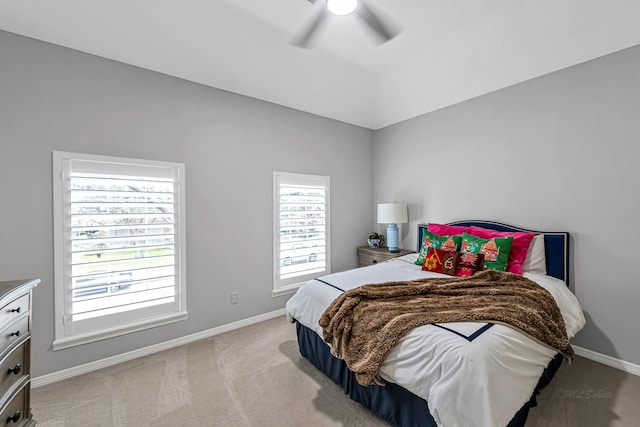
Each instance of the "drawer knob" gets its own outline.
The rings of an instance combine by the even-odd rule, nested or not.
[[[14,368],[9,368],[7,374],[8,375],[12,374],[17,375],[21,372],[22,367],[21,364],[17,364]]]
[[[14,312],[19,313],[21,312],[21,307],[16,307],[18,308],[11,309],[10,312]]]
[[[14,332],[11,333],[10,336],[17,336],[17,337],[21,336],[21,333],[19,329],[18,331]]]
[[[20,419],[21,414],[20,411],[16,411],[12,416],[7,417],[6,424],[10,423],[11,422],[17,423]]]
[[[373,260],[372,263],[375,264],[379,261],[376,260]]]

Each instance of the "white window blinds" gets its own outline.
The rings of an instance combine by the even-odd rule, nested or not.
[[[274,273],[273,288],[274,292],[286,292],[296,288],[302,282],[326,274],[330,271],[329,242],[329,177],[278,172],[274,172]]]
[[[135,160],[111,158],[56,152],[54,156],[54,168],[60,167],[60,194],[54,195],[60,202],[56,223],[57,267],[60,271],[56,273],[57,316],[61,316],[62,324],[56,334],[56,341],[62,348],[67,341],[74,342],[78,336],[83,342],[104,338],[105,329],[109,337],[186,316],[183,265],[184,248],[181,244],[183,233],[183,165]]]

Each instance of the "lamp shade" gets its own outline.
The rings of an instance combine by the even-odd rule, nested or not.
[[[377,222],[383,224],[394,224],[407,223],[408,221],[407,205],[403,203],[385,203],[377,205]]]

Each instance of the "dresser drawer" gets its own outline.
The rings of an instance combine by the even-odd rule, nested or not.
[[[23,424],[25,420],[30,417],[29,398],[29,386],[27,383],[26,387],[21,388],[4,408],[0,414],[0,425],[7,426],[17,426]]]
[[[0,334],[0,355],[14,342],[18,340],[24,335],[29,333],[29,316],[24,316],[13,324],[5,328]]]
[[[23,314],[28,312],[30,307],[30,294],[26,294],[18,298],[7,304],[0,309],[0,329],[3,329],[6,324],[12,323],[15,319],[19,317]]]
[[[0,399],[3,399],[10,388],[28,374],[29,366],[28,361],[26,357],[29,353],[29,349],[30,341],[28,340],[16,348],[1,361],[0,366]]]
[[[30,407],[30,393],[31,333],[31,318],[32,290],[40,283],[40,279],[18,280],[0,281],[0,426],[33,427],[37,424],[32,418]]]

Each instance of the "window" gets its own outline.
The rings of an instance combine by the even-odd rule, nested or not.
[[[274,263],[273,294],[277,295],[293,291],[304,281],[330,272],[329,241],[329,177],[278,172],[274,172],[273,186],[274,198]]]
[[[52,347],[56,350],[103,339],[184,319],[187,315],[186,308],[185,254],[184,205],[184,164],[179,164],[59,152],[53,152],[55,277],[55,339]]]

